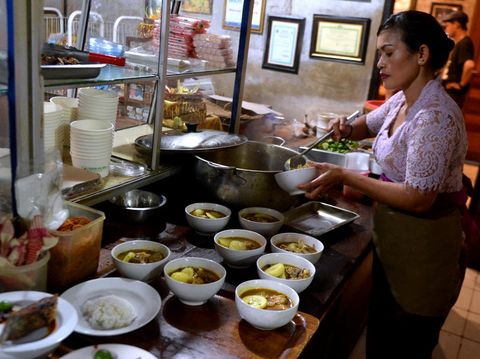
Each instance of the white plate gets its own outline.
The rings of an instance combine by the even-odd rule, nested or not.
[[[77,313],[74,307],[68,302],[62,298],[58,298],[57,306],[56,329],[49,335],[39,340],[21,343],[16,342],[8,342],[0,347],[0,358],[31,358],[42,355],[54,350],[62,341],[72,333],[77,323],[78,319]],[[49,296],[53,294],[35,291],[15,291],[0,293],[0,301],[18,302],[23,301],[30,302],[34,302]],[[28,336],[35,335],[35,331],[31,334],[21,340],[23,341],[28,340]],[[1,327],[0,332],[4,329]]]
[[[141,281],[124,278],[100,278],[81,283],[69,289],[60,296],[71,303],[77,311],[79,319],[74,331],[82,334],[98,336],[109,336],[127,333],[142,327],[156,317],[161,307],[161,299],[159,293],[149,285]],[[87,300],[106,295],[115,295],[126,300],[135,308],[136,316],[133,322],[128,326],[122,328],[107,330],[101,330],[92,328],[84,318],[81,309]]]
[[[133,346],[121,344],[98,344],[100,345],[91,346],[80,349],[65,355],[59,359],[78,359],[93,358],[95,352],[101,349],[105,349],[110,351],[116,355],[115,359],[158,359],[150,353],[140,348]]]

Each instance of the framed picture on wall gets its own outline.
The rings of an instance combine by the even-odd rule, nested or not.
[[[433,2],[431,6],[431,15],[433,15],[439,22],[443,22],[443,17],[448,14],[455,11],[461,11],[462,9],[462,5],[457,4]]]
[[[310,57],[318,59],[347,62],[362,64],[365,62],[365,57],[370,24],[370,19],[366,18],[343,17],[326,15],[319,15],[315,14],[313,18],[312,32],[310,52]]]
[[[182,11],[191,13],[208,14],[208,15],[212,14],[212,1],[214,0],[183,0],[182,3]]]
[[[241,25],[243,6],[243,0],[225,0],[224,8],[223,27],[225,29],[239,30]],[[251,32],[254,33],[262,34],[264,25],[266,2],[268,0],[253,0],[254,2],[251,27]]]
[[[266,45],[262,67],[263,68],[298,74],[300,54],[305,24],[305,18],[282,17],[276,16],[268,16],[268,32]]]

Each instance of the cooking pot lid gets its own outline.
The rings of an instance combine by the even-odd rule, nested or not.
[[[248,141],[247,137],[242,135],[232,134],[222,131],[206,130],[205,131],[185,133],[181,133],[175,132],[162,134],[160,144],[161,151],[168,152],[177,152],[196,153],[237,146],[242,144]],[[150,153],[152,148],[152,134],[139,137],[135,141],[135,145],[137,150],[142,153]]]

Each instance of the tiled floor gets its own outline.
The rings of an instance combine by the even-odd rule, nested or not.
[[[468,267],[460,295],[456,303],[452,309],[442,329],[440,336],[439,344],[432,355],[432,359],[476,359],[480,358],[480,272],[469,268]],[[365,332],[360,338],[351,354],[349,359],[365,359]],[[466,164],[464,173],[474,181],[477,174],[477,166]]]

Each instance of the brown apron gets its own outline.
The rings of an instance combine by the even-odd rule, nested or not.
[[[460,215],[457,208],[439,211],[423,217],[415,216],[402,212],[382,204],[378,204],[375,212],[374,223],[375,230],[373,239],[377,253],[382,263],[393,295],[400,306],[409,313],[427,316],[437,316],[446,315],[457,299],[464,276],[464,270],[460,264],[460,258],[462,249],[463,237]]]

